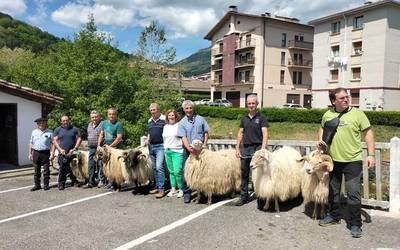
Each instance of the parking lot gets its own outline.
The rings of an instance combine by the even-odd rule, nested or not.
[[[56,176],[52,176],[53,187],[48,191],[29,192],[32,182],[32,175],[10,176],[0,173],[0,249],[145,249],[292,249],[373,248],[400,248],[400,218],[393,216],[386,216],[384,211],[366,210],[371,217],[372,222],[363,224],[364,236],[359,239],[352,239],[344,221],[339,225],[326,228],[319,227],[316,222],[304,214],[304,204],[289,204],[287,210],[278,214],[273,212],[261,212],[257,210],[255,201],[240,207],[229,206],[229,200],[224,200],[209,206],[202,204],[184,204],[181,199],[166,197],[158,201],[152,195],[133,195],[130,189],[120,192],[109,192],[103,189],[85,189],[77,187],[68,187],[62,192],[55,187]]]

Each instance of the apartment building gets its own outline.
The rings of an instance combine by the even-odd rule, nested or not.
[[[301,24],[298,19],[271,15],[267,13],[255,15],[240,13],[236,6],[230,6],[229,10],[222,18],[208,33],[204,38],[212,42],[211,57],[211,79],[212,83],[211,98],[216,99],[222,98],[231,101],[235,107],[245,107],[245,100],[247,95],[254,93],[258,95],[261,106],[266,107],[281,107],[286,103],[293,103],[300,104],[306,107],[311,107],[311,100],[313,36],[313,26]]]
[[[400,2],[385,0],[383,1],[367,2],[362,6],[310,21],[309,24],[314,26],[314,55],[312,83],[313,100],[312,106],[318,108],[327,107],[330,103],[328,97],[328,90],[340,87],[348,89],[352,105],[365,110],[400,110],[400,51],[399,47],[400,41]]]

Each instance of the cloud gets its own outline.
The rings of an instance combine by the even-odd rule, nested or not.
[[[265,12],[269,12],[273,14],[295,17],[299,19],[304,23],[310,20],[347,9],[362,5],[364,0],[337,0],[333,1],[319,0],[309,1],[311,0],[233,0],[228,3],[224,0],[204,0],[200,1],[190,0],[91,0],[78,0],[80,1],[71,2],[61,7],[52,13],[52,19],[57,22],[69,26],[76,27],[86,22],[89,14],[93,13],[96,23],[120,27],[132,27],[145,26],[152,20],[156,20],[165,27],[171,38],[178,38],[194,36],[204,36],[222,17],[226,12],[229,5],[237,5],[240,12],[252,14],[261,14]]]
[[[2,12],[13,16],[17,16],[25,13],[27,8],[27,7],[24,0],[1,0],[0,3],[0,12]]]
[[[48,4],[52,3],[55,0],[34,0],[36,7],[36,11],[34,15],[32,15],[28,16],[28,20],[34,24],[38,25],[46,20],[48,15],[47,14],[47,8]]]
[[[131,25],[133,21],[134,22],[132,10],[126,9],[117,9],[110,5],[102,5],[98,4],[90,5],[79,3],[68,3],[57,10],[53,12],[51,16],[53,21],[60,23],[66,26],[73,27],[78,27],[88,21],[88,16],[92,14],[98,24],[112,25],[124,27]]]

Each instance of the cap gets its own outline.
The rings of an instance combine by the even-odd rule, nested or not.
[[[46,118],[40,117],[42,118],[38,118],[33,121],[36,122],[36,123],[46,121],[47,123],[47,118]]]

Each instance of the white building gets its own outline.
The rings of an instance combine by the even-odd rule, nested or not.
[[[351,97],[352,105],[365,110],[400,110],[400,51],[399,47],[400,41],[400,3],[392,0],[384,0],[372,3],[368,2],[359,7],[310,21],[309,24],[314,25],[314,57],[312,82],[313,98],[312,107],[317,108],[323,108],[329,106],[328,90],[340,87],[347,88]]]
[[[0,80],[0,136],[1,140],[0,147],[0,170],[2,169],[2,165],[11,165],[18,166],[31,164],[28,158],[28,146],[30,137],[32,130],[36,128],[34,121],[36,118],[47,115],[52,107],[53,106],[62,102],[62,98],[38,91],[27,88],[2,80]]]

